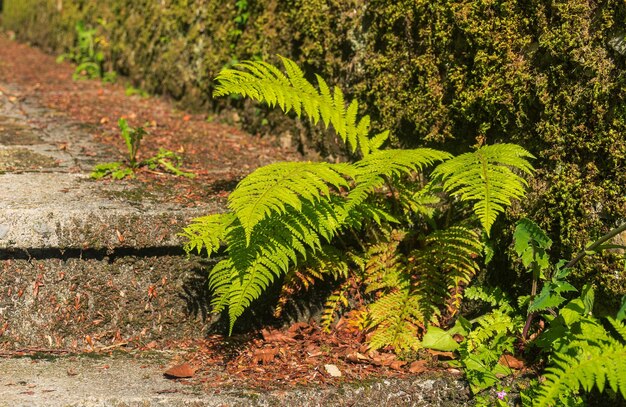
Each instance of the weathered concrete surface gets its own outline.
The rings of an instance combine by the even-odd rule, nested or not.
[[[461,381],[433,374],[409,380],[378,380],[366,383],[321,388],[305,387],[271,391],[257,391],[249,389],[222,388],[218,389],[182,383],[165,379],[162,374],[172,354],[155,354],[148,358],[144,357],[138,359],[122,356],[100,358],[84,357],[64,357],[51,360],[33,360],[26,358],[0,360],[0,407],[33,406],[143,406],[360,406],[469,406],[469,392]],[[224,374],[217,368],[207,376]]]
[[[203,336],[207,331],[208,299],[206,288],[206,269],[197,258],[188,259],[180,248],[181,242],[177,235],[190,218],[222,210],[223,203],[213,201],[187,208],[158,199],[158,194],[145,194],[137,183],[96,181],[90,179],[89,174],[94,164],[115,160],[116,155],[105,146],[93,141],[88,127],[59,118],[57,113],[0,92],[0,348],[10,349],[32,347],[84,349],[90,346],[104,346],[123,341],[146,341]]]
[[[142,195],[140,200],[131,201],[119,198],[133,193],[137,186],[126,182],[95,182],[88,176],[94,164],[114,160],[115,155],[103,145],[93,142],[88,131],[82,126],[57,119],[54,112],[17,100],[11,100],[2,93],[0,102],[0,249],[12,248],[23,249],[47,248],[110,249],[121,247],[167,247],[181,245],[177,234],[190,218],[221,210],[218,202],[206,202],[202,206],[191,209],[149,199],[150,195]]]

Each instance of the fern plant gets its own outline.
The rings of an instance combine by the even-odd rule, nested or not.
[[[358,101],[347,102],[340,88],[331,89],[321,77],[316,76],[316,87],[292,60],[281,58],[284,71],[263,61],[246,61],[224,70],[218,75],[215,96],[239,94],[281,109],[333,129],[353,155],[353,160],[346,163],[309,162],[276,163],[257,169],[241,181],[229,197],[227,212],[197,219],[183,230],[187,250],[212,256],[223,247],[225,256],[209,273],[209,286],[213,293],[213,312],[228,311],[231,332],[238,318],[270,285],[285,283],[284,294],[329,277],[340,282],[324,313],[324,322],[329,326],[336,311],[348,305],[349,286],[340,281],[360,281],[364,292],[373,302],[360,312],[361,324],[372,331],[370,347],[392,346],[398,350],[420,347],[419,337],[427,323],[437,322],[442,310],[452,316],[458,309],[463,290],[479,268],[476,260],[483,250],[478,225],[471,221],[439,229],[435,215],[446,196],[474,204],[474,211],[487,234],[495,217],[514,199],[521,197],[525,180],[520,176],[533,170],[527,159],[533,157],[519,146],[508,144],[482,147],[468,154],[455,157],[446,152],[427,148],[406,150],[381,148],[389,136],[387,131],[371,135],[369,116],[358,117]],[[329,246],[339,247],[345,255],[329,264]],[[386,267],[373,267],[386,256]],[[392,231],[403,238],[390,239]]]
[[[613,393],[626,398],[626,364],[622,360],[626,350],[626,328],[622,321],[626,316],[626,300],[615,318],[607,318],[605,323],[593,316],[594,291],[590,286],[583,286],[577,298],[567,300],[577,289],[566,280],[572,268],[584,255],[615,246],[605,244],[609,239],[626,230],[626,224],[617,227],[592,244],[571,261],[552,263],[547,252],[552,242],[540,227],[528,219],[523,219],[518,222],[514,235],[514,247],[522,263],[532,275],[531,296],[521,296],[516,303],[499,288],[474,285],[465,290],[465,298],[486,302],[492,310],[469,321],[460,316],[455,326],[447,331],[430,328],[422,344],[429,348],[459,352],[459,362],[474,394],[487,399],[479,393],[500,383],[501,378],[511,373],[503,354],[513,354],[521,348],[532,348],[538,351],[537,367],[543,371],[544,380],[521,395],[525,406],[584,405],[580,392],[589,393],[595,386],[601,394],[608,386]],[[536,331],[529,342],[527,338],[533,319],[541,317],[548,329]],[[459,332],[465,339],[458,345],[452,336]]]
[[[567,403],[581,391],[588,393],[596,387],[601,394],[607,387],[626,400],[626,326],[623,322],[609,317],[606,321],[611,329],[607,330],[600,320],[590,315],[589,306],[593,306],[593,295],[591,289],[583,290],[583,295],[571,301],[560,310],[560,315],[552,320],[549,328],[538,338],[537,345],[544,347],[549,359],[542,383],[528,392],[524,397],[526,404],[536,406],[552,406]]]

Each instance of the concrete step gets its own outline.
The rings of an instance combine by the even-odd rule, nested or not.
[[[207,327],[208,300],[206,288],[206,267],[199,258],[188,258],[183,252],[178,234],[191,218],[223,210],[223,199],[197,205],[190,208],[164,200],[159,193],[147,193],[143,184],[131,181],[94,181],[88,177],[94,164],[117,160],[117,154],[108,147],[93,141],[89,127],[60,118],[57,112],[37,106],[33,101],[20,100],[3,93],[0,97],[0,348],[46,347],[51,348],[78,348],[105,346],[119,341],[142,341],[173,339],[205,334]],[[1,84],[2,89],[11,89],[9,85]]]

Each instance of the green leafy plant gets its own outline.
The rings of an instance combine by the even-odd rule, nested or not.
[[[141,97],[142,98],[147,98],[149,97],[149,93],[143,90],[144,89],[137,88],[132,85],[128,85],[125,89],[125,95],[128,96],[132,96],[137,95]]]
[[[522,219],[517,225],[514,235],[514,248],[522,264],[530,272],[532,280],[531,295],[520,297],[515,304],[500,288],[473,286],[464,291],[466,298],[483,301],[489,304],[493,310],[470,321],[459,318],[456,323],[466,329],[460,331],[456,326],[448,331],[440,331],[438,340],[426,342],[426,336],[423,343],[433,349],[457,350],[466,376],[475,394],[500,383],[501,378],[512,372],[506,365],[504,355],[516,353],[515,343],[523,343],[525,348],[539,349],[539,365],[545,364],[544,379],[522,394],[523,404],[536,406],[581,405],[584,401],[579,394],[581,390],[588,394],[595,386],[601,394],[608,385],[612,392],[626,398],[626,364],[623,359],[626,348],[626,326],[621,322],[626,315],[626,300],[614,318],[599,319],[593,316],[594,292],[590,285],[584,286],[576,298],[568,300],[568,296],[579,291],[566,280],[576,263],[586,256],[605,249],[613,249],[618,246],[606,243],[611,239],[626,230],[626,224],[617,227],[592,244],[568,262],[562,260],[553,264],[547,252],[552,242],[540,227],[528,219]],[[540,318],[547,328],[535,333],[529,342],[528,335],[532,327],[532,321]],[[454,335],[460,332],[465,337],[460,345],[452,341]]]
[[[239,317],[271,284],[286,282],[284,293],[291,293],[294,287],[310,285],[316,279],[331,278],[347,282],[355,281],[371,299],[359,315],[359,326],[372,331],[370,348],[393,346],[397,351],[421,347],[419,338],[426,323],[438,322],[442,307],[449,316],[457,312],[462,291],[479,268],[475,260],[483,250],[478,225],[488,233],[495,217],[514,199],[521,197],[525,180],[519,175],[533,171],[527,159],[532,157],[525,149],[511,144],[484,146],[470,153],[455,157],[446,152],[425,148],[407,150],[381,149],[390,134],[386,131],[371,136],[369,116],[358,118],[358,102],[347,102],[340,88],[332,89],[317,75],[317,88],[305,79],[303,73],[292,60],[281,58],[285,72],[266,62],[246,61],[219,73],[215,96],[242,95],[309,119],[314,125],[321,121],[344,142],[353,160],[347,163],[303,162],[274,163],[258,169],[241,181],[228,199],[228,212],[195,219],[182,233],[187,239],[186,250],[213,256],[223,245],[225,257],[209,271],[209,286],[213,293],[212,306],[215,313],[227,311],[231,330]],[[454,201],[474,203],[473,215],[459,223],[438,228],[436,216],[444,205],[452,205]],[[350,284],[340,284],[329,300],[323,321],[329,325],[335,311],[349,304]],[[344,256],[338,256],[331,247],[340,247]],[[375,267],[383,258],[387,267]],[[434,169],[428,178],[428,168]]]
[[[196,175],[182,170],[181,171],[182,158],[174,152],[161,148],[157,155],[141,161],[137,161],[137,155],[142,139],[147,133],[143,127],[133,127],[129,126],[126,120],[121,118],[118,122],[122,137],[125,143],[127,151],[127,158],[126,162],[109,162],[96,165],[91,174],[91,178],[98,179],[110,176],[114,179],[122,179],[128,177],[134,177],[135,172],[140,168],[145,166],[153,170],[159,168],[175,175],[192,178]]]
[[[106,82],[114,82],[116,79],[116,73],[111,71],[107,72],[103,72],[104,55],[102,51],[98,50],[98,44],[97,29],[87,27],[82,21],[78,21],[75,26],[76,34],[76,46],[68,52],[61,55],[57,58],[57,62],[61,62],[67,60],[77,64],[73,76],[74,80],[83,79],[101,79]]]

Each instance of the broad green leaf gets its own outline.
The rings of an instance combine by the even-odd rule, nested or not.
[[[457,349],[459,345],[458,344],[450,333],[438,327],[433,326],[429,326],[427,331],[422,340],[422,345],[426,348],[441,351],[453,351]]]
[[[549,258],[546,250],[550,248],[552,244],[551,240],[541,228],[529,219],[525,218],[518,222],[514,235],[514,245],[516,253],[520,256],[525,267],[529,267],[534,263],[538,266],[540,270],[546,270],[549,266]]]

